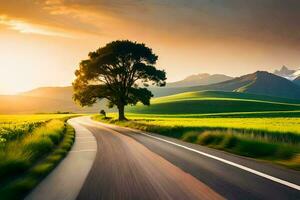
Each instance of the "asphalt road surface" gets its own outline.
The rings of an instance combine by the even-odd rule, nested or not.
[[[300,173],[273,165],[233,155],[220,151],[153,134],[145,133],[129,129],[92,121],[89,117],[81,117],[77,122],[91,132],[96,139],[97,145],[97,151],[94,162],[77,198],[81,200],[104,199],[104,200],[115,199],[177,199],[181,200],[188,199],[279,199],[300,199]]]

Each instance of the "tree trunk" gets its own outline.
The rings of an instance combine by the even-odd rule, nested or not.
[[[124,110],[125,106],[123,105],[119,105],[118,108],[119,114],[119,118],[117,118],[121,121],[122,120],[127,120],[125,116],[125,114]]]

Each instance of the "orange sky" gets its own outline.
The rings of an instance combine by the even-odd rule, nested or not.
[[[70,85],[74,77],[73,73],[79,62],[87,56],[88,52],[94,50],[110,41],[118,39],[128,39],[143,42],[150,46],[159,57],[158,66],[167,71],[168,81],[175,81],[194,73],[222,73],[233,76],[237,76],[255,71],[259,69],[271,71],[285,65],[295,68],[300,67],[300,2],[293,0],[263,0],[242,1],[238,0],[204,0],[200,1],[194,0],[185,1],[181,0],[112,0],[108,1],[94,0],[0,0],[0,93],[14,93],[42,86]]]

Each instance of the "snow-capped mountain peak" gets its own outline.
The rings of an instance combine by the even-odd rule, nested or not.
[[[295,70],[287,68],[289,67],[283,66],[282,67],[280,70],[276,70],[275,69],[274,74],[285,78],[291,80],[293,80],[299,76],[300,76],[300,68],[299,68]]]

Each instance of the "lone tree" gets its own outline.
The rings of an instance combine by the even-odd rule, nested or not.
[[[119,114],[119,120],[126,120],[124,112],[124,107],[127,105],[136,105],[139,101],[145,105],[150,105],[150,98],[154,96],[147,88],[150,84],[160,86],[165,86],[166,75],[165,71],[156,69],[155,65],[158,58],[152,51],[151,49],[142,44],[126,40],[124,41],[114,41],[99,49],[94,52],[89,53],[89,59],[81,61],[79,68],[75,73],[76,77],[75,81],[73,83],[74,92],[73,99],[82,106],[90,106],[97,102],[97,100],[105,98],[109,101],[108,105],[111,109],[114,105],[118,108]]]

